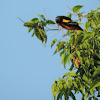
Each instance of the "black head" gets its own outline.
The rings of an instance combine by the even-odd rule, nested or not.
[[[62,22],[62,20],[61,16],[57,16],[56,19],[56,23],[58,24]]]
[[[64,16],[57,16],[56,19],[56,23],[58,24],[62,23],[63,18],[64,19],[69,20],[72,20],[68,17]]]

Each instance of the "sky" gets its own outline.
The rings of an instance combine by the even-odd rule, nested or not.
[[[61,59],[59,55],[59,53],[55,55],[53,55],[55,48],[55,47],[51,49],[50,45],[53,39],[57,38],[61,38],[62,35],[60,31],[57,35],[51,36],[56,32],[51,32],[51,31],[47,33],[48,37],[46,47],[42,44],[40,40],[39,40],[35,37],[31,37],[32,33],[28,33],[28,28],[24,27],[23,24],[18,18],[19,17],[25,21],[26,22],[37,16],[37,14],[41,14],[45,15],[43,8],[45,9],[48,16],[54,21],[55,21],[55,17],[61,15],[67,15],[67,11],[72,12],[67,8],[66,4],[67,5],[71,8],[76,5],[82,5],[84,6],[81,11],[83,11],[86,13],[97,8],[99,5],[100,7],[100,1],[98,0],[0,0],[0,20],[1,24],[0,41],[0,100],[53,100],[52,92],[51,91],[51,87],[54,82],[54,80],[58,80],[58,78],[63,76],[68,70],[70,66],[66,64],[66,68],[65,70],[63,66],[61,66]],[[76,95],[77,100],[78,100],[82,99],[80,95]],[[75,17],[72,19],[74,20],[77,18]],[[71,98],[68,100],[72,100]]]

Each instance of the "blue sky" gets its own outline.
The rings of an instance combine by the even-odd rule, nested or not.
[[[53,55],[55,56],[52,55],[55,49],[55,48],[51,49],[50,47],[51,41],[55,38],[59,38],[62,36],[60,32],[56,35],[54,37],[50,37],[56,32],[48,32],[48,41],[46,47],[43,46],[40,40],[39,40],[35,37],[31,37],[31,33],[28,33],[28,28],[24,27],[22,22],[16,17],[21,17],[24,21],[28,21],[35,17],[37,17],[36,14],[44,14],[43,7],[46,11],[49,17],[54,21],[55,21],[55,17],[59,15],[67,15],[66,11],[70,11],[66,6],[67,4],[70,8],[76,5],[84,5],[82,11],[85,11],[86,13],[91,10],[96,9],[99,5],[100,7],[100,1],[98,0],[0,0],[0,10],[1,14],[0,19],[1,24],[0,45],[0,100],[53,100],[52,96],[51,87],[54,81],[54,79],[58,80],[58,78],[63,76],[64,73],[68,72],[69,66],[68,64],[66,70],[61,66],[59,54]],[[80,96],[81,95],[77,95],[77,100],[79,100]],[[75,19],[74,17],[73,20]]]

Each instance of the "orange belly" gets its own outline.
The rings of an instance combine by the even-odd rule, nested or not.
[[[68,30],[72,30],[71,29],[70,27],[63,24],[61,24],[59,25]]]
[[[61,24],[59,25],[68,30],[74,30],[70,28],[70,27],[63,24]],[[78,32],[78,30],[76,29],[73,31]]]

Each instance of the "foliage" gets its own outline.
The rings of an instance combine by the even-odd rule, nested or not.
[[[39,40],[41,40],[41,41],[46,43],[47,39],[47,34],[46,36],[45,29],[44,29],[47,25],[52,24],[56,24],[51,20],[46,20],[44,16],[43,15],[39,15],[38,13],[38,16],[40,17],[40,21],[39,18],[35,18],[32,19],[32,20],[25,23],[24,22],[24,26],[28,27],[29,28],[28,32],[31,32],[33,29],[32,38],[34,35],[35,34]]]
[[[53,47],[55,43],[57,48],[54,53],[55,55],[58,51],[60,53],[61,59],[61,64],[65,65],[64,66],[65,69],[66,67],[66,63],[70,64],[70,71],[65,74],[64,75],[61,79],[60,77],[59,80],[54,82],[54,83],[52,86],[52,91],[54,98],[54,100],[62,100],[62,96],[66,100],[70,97],[74,100],[76,100],[75,95],[76,94],[80,92],[82,95],[82,100],[84,100],[87,98],[90,100],[93,98],[94,100],[98,100],[97,97],[100,97],[100,12],[98,11],[100,8],[99,6],[96,10],[94,10],[85,15],[81,15],[84,13],[80,12],[79,14],[80,9],[84,6],[78,5],[74,7],[73,6],[72,10],[79,18],[78,17],[78,21],[80,24],[83,17],[87,18],[87,23],[86,21],[85,26],[83,31],[78,31],[77,33],[73,31],[71,32],[67,31],[67,33],[63,35],[64,39],[67,35],[70,35],[70,39],[67,41],[60,41],[56,39],[53,40],[51,44],[51,47]],[[41,18],[35,18],[28,22],[24,23],[24,26],[28,27],[30,32],[33,30],[32,36],[36,35],[38,39],[42,40],[41,41],[46,43],[47,39],[46,30],[56,30],[54,29],[47,29],[47,25],[55,24],[52,20],[48,20],[42,15],[37,15]],[[71,17],[72,16],[73,16],[70,12],[67,16]],[[58,30],[62,30],[60,29],[58,28]],[[95,94],[98,93],[97,95]]]

